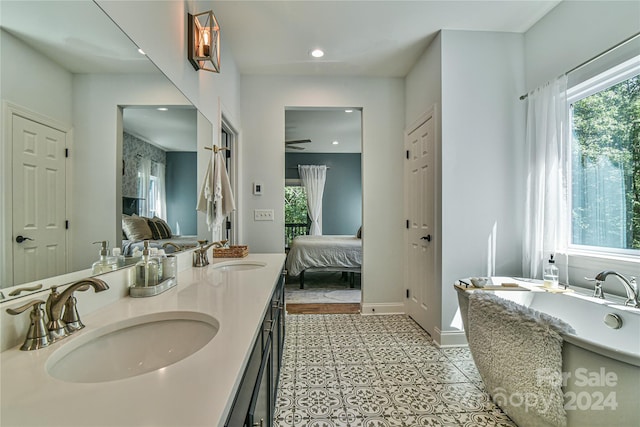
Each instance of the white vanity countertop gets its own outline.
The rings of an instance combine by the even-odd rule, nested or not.
[[[252,254],[241,260],[266,262],[266,267],[244,270],[214,269],[212,265],[204,268],[190,268],[179,273],[178,286],[160,295],[147,298],[124,298],[103,308],[82,317],[85,328],[72,336],[43,349],[31,351],[20,351],[19,346],[0,353],[1,414],[0,423],[3,427],[18,426],[218,426],[224,425],[250,352],[260,329],[261,322],[284,264],[284,254]],[[50,376],[46,371],[45,363],[53,353],[72,340],[99,327],[125,319],[147,314],[168,311],[192,311],[212,315],[219,323],[219,330],[213,339],[196,353],[174,364],[155,371],[127,379],[98,383],[74,383],[61,381]],[[214,264],[230,259],[213,259]]]

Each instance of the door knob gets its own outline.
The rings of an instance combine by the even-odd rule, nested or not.
[[[25,240],[29,240],[33,241],[33,239],[31,238],[21,236],[23,235],[18,235],[15,240],[16,240],[17,243],[21,243],[25,241]]]
[[[421,240],[427,240],[429,243],[431,240],[431,236],[430,234],[422,237],[421,236]]]

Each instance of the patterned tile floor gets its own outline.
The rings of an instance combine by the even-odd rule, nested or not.
[[[286,321],[286,339],[275,416],[275,426],[318,427],[458,426],[515,426],[483,390],[483,384],[467,348],[438,348],[418,325],[404,315],[382,316],[339,315],[288,315]]]

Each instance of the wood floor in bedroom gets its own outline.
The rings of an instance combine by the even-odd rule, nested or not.
[[[293,303],[286,303],[286,310],[287,314],[356,314],[360,313],[360,303],[301,303],[297,304]]]
[[[300,289],[299,277],[285,276],[285,298],[288,314],[355,314],[360,312],[361,292],[360,274],[356,275],[353,289],[347,281],[340,272],[308,272],[306,276],[304,289]]]

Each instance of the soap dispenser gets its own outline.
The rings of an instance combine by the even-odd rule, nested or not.
[[[559,270],[555,264],[554,256],[552,253],[548,262],[543,271],[543,288],[556,289],[559,287],[558,276],[559,278]]]
[[[120,268],[125,266],[125,258],[122,254],[121,248],[112,248],[112,255],[115,260],[117,267]]]
[[[158,261],[150,256],[150,251],[148,246],[149,242],[144,240],[144,248],[142,252],[142,258],[135,266],[135,287],[145,287],[155,286],[158,284],[159,272],[159,268]]]
[[[92,264],[92,274],[99,274],[112,271],[118,268],[117,266],[115,258],[109,257],[108,254],[108,241],[97,241],[92,244],[101,244],[101,249],[99,253],[100,259]]]

